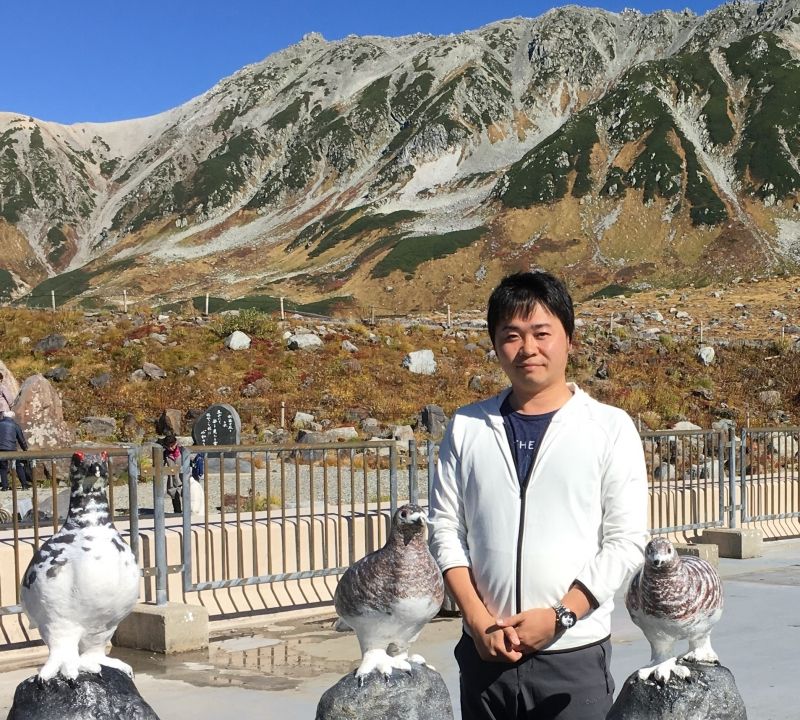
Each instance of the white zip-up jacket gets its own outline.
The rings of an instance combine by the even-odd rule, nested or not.
[[[647,487],[645,461],[640,437],[631,419],[623,410],[597,402],[570,382],[573,397],[553,416],[523,490],[518,480],[500,409],[509,389],[492,398],[463,407],[454,414],[442,442],[431,497],[430,520],[430,547],[442,570],[462,566],[471,568],[482,601],[494,617],[508,617],[526,609],[551,607],[560,601],[577,579],[591,594],[599,606],[550,644],[544,651],[575,649],[600,642],[609,636],[614,593],[642,562],[647,536]]]

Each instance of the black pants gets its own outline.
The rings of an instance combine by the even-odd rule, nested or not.
[[[611,645],[609,640],[577,650],[562,652],[531,654],[516,663],[492,663],[481,659],[471,638],[464,633],[454,652],[460,671],[461,716],[463,720],[604,720],[613,703],[614,684],[610,672]]]
[[[32,477],[29,467],[26,461],[20,460],[15,460],[15,470],[23,489],[27,489],[31,487]],[[8,476],[10,460],[0,460],[0,490],[9,490]]]

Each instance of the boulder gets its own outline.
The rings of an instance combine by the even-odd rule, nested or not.
[[[715,352],[713,347],[707,346],[702,346],[697,353],[698,358],[702,364],[707,366],[713,364],[715,359]]]
[[[137,369],[130,374],[129,378],[131,382],[138,383],[144,382],[149,378],[143,369]]]
[[[333,440],[324,432],[308,430],[300,430],[295,441],[300,444],[330,444]],[[325,449],[310,449],[308,450],[294,450],[291,457],[298,457],[302,460],[309,461],[320,461],[324,459]]]
[[[17,417],[17,421],[23,430],[30,446],[36,448],[66,447],[73,443],[73,434],[64,421],[61,397],[48,380],[39,373],[26,379],[22,385],[12,408]]]
[[[408,445],[409,441],[415,439],[413,429],[408,425],[396,425],[392,430],[391,438],[398,442],[398,448],[404,451],[408,451]]]
[[[764,406],[768,408],[775,408],[779,406],[782,400],[780,391],[776,390],[766,390],[758,393],[758,401]]]
[[[250,348],[251,342],[251,338],[242,331],[236,330],[225,339],[225,346],[231,350],[237,351],[238,350],[245,350]]]
[[[344,340],[341,344],[341,348],[347,352],[353,353],[358,352],[358,347],[348,340]]]
[[[143,371],[147,378],[155,380],[164,378],[168,375],[164,370],[157,365],[149,362],[144,362],[141,369]]]
[[[164,409],[155,424],[155,429],[157,434],[162,436],[171,433],[177,436],[181,434],[182,430],[182,413],[179,409],[170,408]]]
[[[475,375],[470,378],[468,385],[468,390],[478,393],[483,393],[483,383],[481,375]]]
[[[431,375],[436,372],[437,365],[432,350],[428,349],[422,349],[424,350],[414,351],[405,356],[402,362],[402,366],[411,372],[417,374]]]
[[[88,435],[97,438],[106,438],[114,435],[117,429],[116,422],[114,418],[106,416],[87,416],[80,419],[80,431],[84,436]]]
[[[107,386],[111,379],[111,374],[108,372],[104,372],[92,378],[89,381],[90,385],[96,389],[101,389]]]
[[[66,380],[69,375],[69,370],[61,365],[57,367],[53,368],[44,373],[44,377],[49,380],[56,382],[60,382]]]
[[[419,417],[419,425],[425,429],[433,438],[437,439],[442,437],[447,425],[448,419],[443,410],[440,406],[433,404],[428,404],[421,411]]]
[[[394,671],[386,680],[381,672],[372,672],[360,682],[352,672],[345,676],[323,694],[317,706],[316,720],[351,720],[355,718],[379,718],[383,720],[452,720],[453,714],[451,701],[445,684],[439,673],[427,666],[411,663],[411,672]]]
[[[122,439],[129,442],[137,443],[137,444],[142,442],[144,435],[144,429],[142,428],[133,414],[127,413],[123,419],[120,433]]]
[[[6,388],[10,397],[14,399],[19,392],[20,386],[14,375],[0,359],[0,371],[3,375],[2,385]]]
[[[296,334],[289,337],[287,341],[287,345],[290,350],[317,350],[323,346],[323,342],[320,337],[312,333],[307,333],[305,334]]]
[[[341,427],[328,429],[324,433],[332,442],[343,442],[356,440],[360,437],[355,427],[349,427]]]
[[[60,334],[50,334],[38,342],[34,347],[34,352],[46,354],[50,354],[58,351],[62,349],[67,345],[67,341],[66,337]]]
[[[730,670],[723,666],[694,663],[684,663],[690,670],[690,675],[686,680],[672,676],[669,682],[663,684],[652,680],[640,680],[636,671],[627,679],[605,720],[746,720],[746,710]]]
[[[158,720],[158,716],[139,693],[133,682],[124,672],[103,665],[100,673],[82,673],[74,680],[67,680],[59,675],[47,682],[40,682],[37,676],[33,676],[18,684],[7,720],[92,720],[102,718],[124,718],[128,720]]]
[[[315,416],[311,414],[298,411],[296,412],[292,421],[292,427],[295,429],[311,429],[313,425],[318,425],[315,421]]]
[[[344,370],[352,374],[356,374],[362,372],[362,364],[358,359],[354,358],[348,358],[342,361],[341,365]]]

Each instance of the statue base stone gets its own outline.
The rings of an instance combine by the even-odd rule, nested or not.
[[[383,720],[453,720],[453,713],[450,698],[445,684],[439,673],[426,666],[412,663],[411,673],[395,670],[389,678],[385,678],[382,673],[375,671],[366,676],[361,686],[353,673],[349,673],[324,693],[317,707],[316,720],[350,720],[354,718],[379,718]]]
[[[746,710],[730,670],[720,665],[678,662],[683,666],[689,668],[691,675],[685,679],[672,676],[668,683],[659,683],[653,679],[640,680],[636,672],[628,677],[605,720],[747,720]]]
[[[6,720],[141,720],[159,720],[156,714],[140,695],[133,682],[125,673],[114,668],[103,666],[100,674],[82,673],[74,680],[68,680],[59,675],[48,681],[40,681],[38,676],[30,677],[17,686],[12,707]]]

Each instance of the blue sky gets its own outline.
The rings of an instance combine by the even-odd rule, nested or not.
[[[245,65],[255,62],[299,40],[305,32],[318,31],[331,40],[351,34],[403,35],[421,31],[436,34],[456,33],[513,16],[535,17],[559,3],[515,0],[296,0],[292,2],[272,0],[139,0],[132,2],[109,0],[6,0],[0,4],[4,32],[0,48],[0,66],[3,70],[0,88],[0,111],[14,112],[56,122],[106,121],[139,117],[170,109],[201,93]],[[579,3],[618,11],[631,6],[648,13],[663,8],[678,10],[689,7],[699,14],[720,3],[710,0],[602,0]]]

